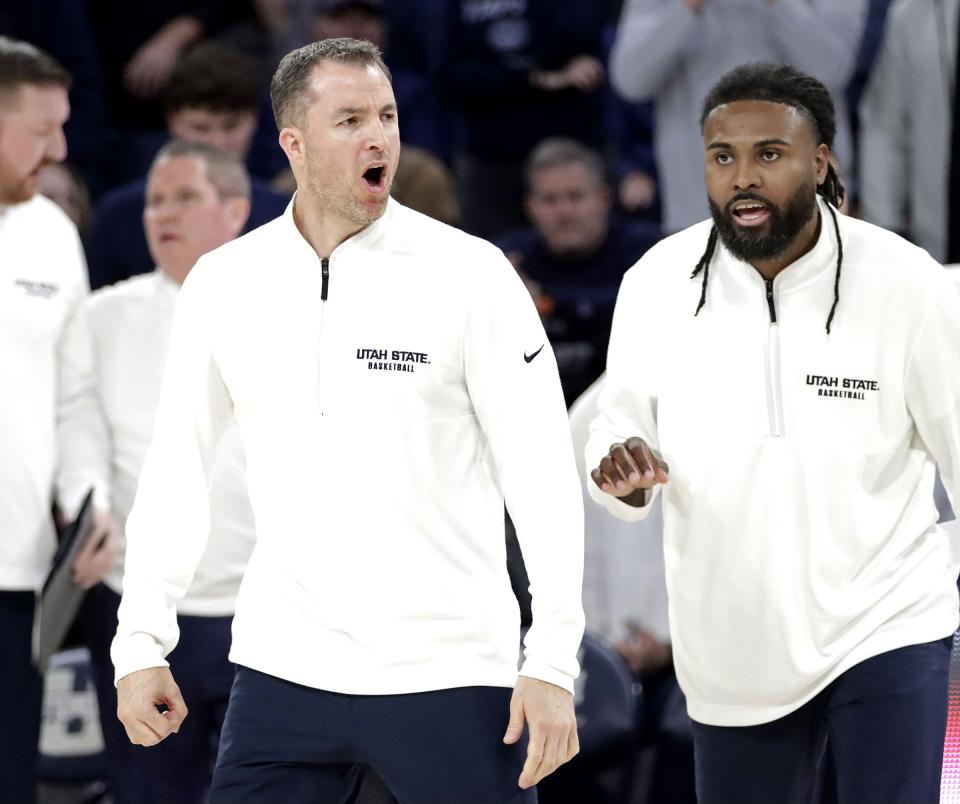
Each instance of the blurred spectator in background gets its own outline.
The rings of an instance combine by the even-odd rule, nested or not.
[[[176,65],[189,46],[251,16],[253,12],[248,0],[154,0],[138,3],[125,0],[84,0],[103,79],[107,120],[114,134],[108,167],[112,169],[112,186],[144,175],[155,153],[166,139],[162,100],[163,91]]]
[[[0,36],[0,263],[3,267],[0,285],[0,370],[4,391],[0,396],[0,622],[0,687],[5,694],[0,740],[0,800],[28,804],[36,800],[36,766],[42,695],[41,679],[32,655],[36,600],[54,556],[56,541],[51,510],[55,502],[67,520],[74,519],[90,486],[97,486],[95,526],[73,567],[75,581],[87,589],[97,583],[111,565],[115,548],[112,524],[106,512],[104,481],[86,447],[89,422],[96,417],[92,350],[85,314],[87,287],[83,255],[75,227],[54,203],[36,194],[41,168],[66,156],[63,125],[69,115],[68,89],[71,77],[52,57],[28,44]]]
[[[172,73],[166,93],[168,133],[184,141],[211,144],[240,159],[246,157],[256,124],[260,84],[255,64],[240,54],[213,43],[205,43],[194,48],[181,59]],[[145,182],[140,180],[115,189],[102,198],[96,208],[86,242],[91,286],[95,289],[153,269],[154,264],[147,247],[142,224]],[[272,189],[265,181],[253,178],[251,182],[251,212],[246,229],[252,229],[282,214],[289,198]]]
[[[743,63],[767,61],[790,64],[817,77],[830,89],[837,108],[837,152],[841,164],[849,171],[853,157],[843,90],[852,73],[865,19],[867,0],[627,0],[611,57],[611,76],[615,87],[625,98],[636,101],[655,99],[657,120],[655,143],[666,233],[676,232],[709,216],[703,177],[702,142],[697,122],[703,101],[717,76]]]
[[[151,437],[175,306],[180,286],[201,255],[238,236],[249,213],[250,182],[238,157],[207,145],[172,142],[160,151],[148,176],[143,221],[156,270],[94,293],[88,307],[97,367],[97,388],[105,420],[100,436],[102,473],[110,478],[112,513],[120,524],[127,519]],[[168,658],[190,712],[177,737],[148,750],[132,745],[116,715],[117,699],[109,647],[116,631],[123,572],[122,556],[85,602],[82,620],[91,655],[107,759],[107,773],[112,801],[119,804],[200,804],[206,799],[218,738],[234,673],[228,658],[231,624],[240,582],[254,544],[253,516],[247,496],[244,455],[235,425],[221,439],[211,485],[211,530],[201,563],[177,609],[180,641]]]
[[[90,217],[91,205],[89,194],[83,178],[72,164],[65,162],[47,164],[41,171],[38,178],[38,191],[58,205],[74,223],[81,235],[85,232]]]
[[[460,115],[460,141],[455,163],[464,229],[481,237],[491,237],[524,223],[522,203],[524,162],[534,145],[550,135],[572,138],[599,149],[604,145],[602,88],[605,72],[602,64],[604,27],[607,22],[607,6],[594,0],[514,0],[508,3],[483,0],[448,2],[444,65],[440,75],[447,101]]]
[[[659,238],[659,229],[653,224],[612,216],[613,195],[606,178],[603,162],[597,153],[575,141],[554,137],[539,144],[531,154],[526,167],[526,209],[533,227],[502,235],[497,241],[525,281],[537,305],[555,353],[568,406],[603,372],[614,305],[622,276]]]
[[[960,21],[960,0],[898,0],[891,8],[883,44],[860,107],[862,212],[866,220],[907,236],[941,262],[960,262],[960,113],[956,102],[958,25]]]

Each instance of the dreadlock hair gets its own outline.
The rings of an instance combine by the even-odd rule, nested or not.
[[[832,149],[836,132],[836,117],[834,105],[826,87],[816,79],[789,66],[769,63],[753,63],[736,68],[723,76],[706,97],[700,119],[701,129],[710,113],[718,106],[739,101],[765,101],[794,107],[807,117],[819,142]],[[842,205],[845,195],[845,190],[832,163],[828,163],[826,179],[817,187],[817,191],[828,203],[827,208],[832,218],[838,246],[834,287],[834,299],[826,324],[826,331],[829,335],[839,300],[839,287],[843,256],[843,249],[837,216],[834,209]],[[695,316],[705,305],[709,270],[718,240],[718,230],[714,225],[710,231],[706,248],[691,275],[692,279],[702,273],[702,289]]]

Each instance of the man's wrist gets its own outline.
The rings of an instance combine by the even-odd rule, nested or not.
[[[648,503],[649,499],[649,489],[638,489],[630,494],[619,498],[622,502],[632,507],[639,508],[645,507]]]

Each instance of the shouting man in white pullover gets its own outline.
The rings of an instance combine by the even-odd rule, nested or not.
[[[127,520],[152,433],[176,300],[181,285],[200,256],[237,237],[246,222],[250,206],[250,182],[241,161],[210,146],[174,141],[160,150],[147,177],[144,228],[157,270],[97,291],[90,300],[89,317],[97,368],[97,385],[106,431],[101,434],[103,474],[110,477],[112,511],[119,524]],[[177,604],[179,645],[169,658],[191,712],[177,740],[166,742],[153,752],[132,747],[116,715],[117,701],[109,646],[116,631],[123,565],[119,560],[102,585],[91,591],[84,610],[85,632],[92,656],[107,757],[107,772],[112,798],[119,804],[201,804],[206,798],[214,756],[210,753],[221,728],[234,672],[228,657],[231,623],[241,579],[254,544],[254,523],[247,496],[243,455],[235,425],[230,427],[221,441],[210,478],[210,537],[190,586]]]
[[[534,783],[578,752],[572,695],[582,628],[582,503],[556,364],[532,301],[509,262],[497,248],[403,207],[388,197],[400,150],[396,106],[388,71],[375,47],[363,41],[331,38],[287,54],[274,76],[271,92],[281,143],[297,180],[298,192],[284,216],[202,257],[180,290],[154,435],[128,523],[124,591],[114,647],[120,716],[132,741],[147,746],[171,737],[188,713],[164,658],[177,642],[175,607],[198,565],[210,519],[207,491],[216,446],[226,422],[236,418],[244,447],[258,539],[237,600],[231,657],[238,665],[210,793],[210,802],[348,802],[366,765],[374,768],[400,800],[426,804],[516,804],[535,801]],[[515,522],[531,581],[534,615],[518,677],[519,612],[506,570],[503,501]]]
[[[708,95],[702,115],[706,182],[713,219],[664,240],[626,274],[618,300],[609,352],[607,382],[587,450],[591,496],[626,520],[645,517],[655,493],[663,492],[665,555],[675,664],[694,726],[698,799],[702,804],[807,801],[819,762],[828,749],[836,769],[839,802],[937,802],[945,725],[950,637],[958,624],[957,573],[932,499],[936,465],[954,502],[960,480],[960,302],[944,271],[928,254],[891,233],[837,213],[844,191],[829,160],[835,121],[828,91],[818,81],[788,67],[760,63],[728,73]]]

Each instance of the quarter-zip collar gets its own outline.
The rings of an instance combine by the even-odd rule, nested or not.
[[[328,256],[331,263],[344,252],[361,245],[374,245],[383,237],[394,214],[396,203],[391,196],[388,200],[387,205],[383,215],[366,227],[342,242],[328,255],[318,255],[297,227],[293,215],[294,204],[297,196],[296,192],[282,215],[283,225],[295,235],[288,238],[290,245],[305,259],[311,260],[319,264],[322,256]]]

